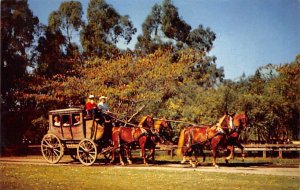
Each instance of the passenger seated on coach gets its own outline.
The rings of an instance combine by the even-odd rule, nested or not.
[[[74,124],[72,125],[76,126],[81,124],[80,120],[80,116],[79,115],[75,115],[74,120]]]
[[[91,117],[94,112],[97,108],[97,106],[94,100],[95,96],[94,98],[94,95],[90,95],[88,98],[88,100],[85,106],[87,112],[87,116],[90,117]]]
[[[108,98],[104,96],[101,96],[99,99],[100,102],[98,104],[98,110],[100,110],[100,114],[101,114],[105,121],[105,122],[109,122],[111,121],[111,117],[107,114],[110,112],[109,109],[108,104],[107,106],[106,101]]]
[[[68,115],[64,115],[63,118],[63,126],[70,126],[70,116]]]
[[[61,122],[60,124],[60,120],[59,116],[54,116],[53,122],[54,126],[60,126]]]

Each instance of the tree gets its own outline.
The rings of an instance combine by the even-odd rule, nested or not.
[[[70,71],[70,64],[66,64],[66,57],[61,47],[66,44],[66,42],[65,38],[61,33],[60,31],[53,32],[47,27],[45,27],[45,32],[44,36],[41,36],[38,41],[38,45],[36,49],[39,54],[37,58],[37,65],[35,69],[35,73],[42,76],[51,77],[56,74],[66,74],[69,69]]]
[[[82,20],[82,13],[83,15],[82,7],[81,3],[76,1],[71,1],[67,2],[62,2],[58,10],[51,13],[50,13],[48,21],[48,32],[52,32],[52,34],[56,34],[59,36],[63,36],[66,38],[66,42],[63,47],[65,48],[66,54],[68,56],[71,58],[76,59],[76,55],[78,55],[78,49],[77,45],[73,42],[72,41],[72,37],[74,32],[78,33],[81,28],[83,27],[84,23]]]
[[[122,16],[114,9],[111,5],[107,4],[105,0],[90,0],[88,7],[87,13],[87,17],[88,21],[87,25],[83,27],[83,31],[81,33],[81,42],[84,49],[87,54],[107,57],[112,57],[114,53],[118,51],[116,44],[122,39],[124,39],[127,45],[131,40],[132,36],[136,31],[128,15]]]
[[[278,67],[276,71],[279,72],[279,77],[274,80],[275,86],[276,84],[277,93],[284,97],[285,101],[286,111],[283,118],[284,118],[284,124],[287,128],[288,131],[290,131],[292,139],[299,140],[300,138],[299,134],[300,130],[299,117],[300,110],[299,109],[299,104],[300,96],[299,98],[300,90],[299,86],[300,84],[300,55],[297,55],[294,61],[289,64],[284,64]]]
[[[58,11],[53,11],[49,16],[48,24],[49,28],[52,32],[56,32],[59,31],[66,36],[68,46],[69,45],[71,45],[72,34],[74,30],[78,32],[81,27],[83,26],[82,15],[83,14],[82,7],[81,3],[76,1],[70,1],[68,2],[62,2],[60,6]]]
[[[148,15],[142,26],[143,35],[139,35],[138,38],[138,43],[137,43],[135,48],[144,52],[145,53],[151,53],[158,49],[162,44],[162,41],[160,36],[162,35],[161,28],[161,14],[162,9],[160,5],[156,4],[152,7],[151,13],[152,14]]]
[[[171,3],[171,0],[164,0],[162,7],[162,15],[161,20],[162,18],[162,30],[166,36],[167,37],[171,39],[173,39],[178,42],[185,42],[188,35],[191,29],[191,26],[189,25],[183,20],[179,17],[178,9]]]
[[[2,136],[6,139],[2,139],[4,144],[10,142],[17,141],[18,137],[22,132],[24,125],[28,124],[29,120],[23,115],[18,114],[24,111],[24,102],[19,101],[17,96],[18,92],[27,88],[20,83],[28,78],[28,66],[31,66],[32,56],[28,54],[31,50],[35,35],[37,31],[39,22],[38,18],[34,16],[32,12],[29,8],[26,0],[3,0],[1,3],[1,97],[1,122]]]
[[[143,32],[142,34],[138,36],[138,41],[136,45],[136,49],[142,52],[147,53],[151,53],[155,52],[159,48],[172,49],[175,51],[179,50],[183,48],[193,48],[199,51],[204,51],[209,52],[213,46],[213,42],[216,38],[215,33],[209,28],[205,28],[201,25],[197,28],[191,31],[191,26],[184,21],[179,15],[178,10],[172,3],[170,0],[165,0],[161,5],[155,4],[152,8],[151,13],[147,17],[142,26]]]
[[[189,46],[198,50],[203,51],[209,52],[212,49],[214,40],[216,39],[216,35],[215,34],[210,28],[206,28],[206,29],[201,25],[199,25],[198,28],[195,29],[190,32],[187,37],[186,42]]]

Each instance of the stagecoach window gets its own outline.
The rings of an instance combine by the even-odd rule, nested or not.
[[[72,118],[74,119],[72,121],[74,122],[72,122],[74,126],[76,126],[80,124],[81,123],[80,120],[80,115],[79,114],[75,114],[75,116],[74,114]]]
[[[60,126],[61,124],[60,120],[61,122],[61,120],[59,115],[54,115],[53,118],[53,126]]]
[[[63,122],[62,120],[63,123],[63,126],[70,126],[70,116],[68,115],[63,115],[62,118]]]

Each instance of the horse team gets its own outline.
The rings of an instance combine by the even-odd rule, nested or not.
[[[197,125],[199,126],[192,125],[186,126],[180,133],[178,144],[178,149],[177,154],[183,156],[181,163],[185,163],[188,156],[189,158],[189,163],[195,168],[198,164],[198,157],[201,153],[203,157],[203,161],[205,161],[205,155],[203,151],[206,147],[212,150],[213,160],[213,166],[218,167],[216,163],[216,159],[218,147],[222,147],[228,150],[229,154],[226,158],[226,162],[234,156],[234,146],[240,147],[243,156],[243,146],[239,143],[238,138],[241,131],[247,127],[247,115],[243,112],[241,113],[231,115],[227,113],[221,118],[217,124],[213,125]],[[147,165],[150,157],[154,162],[155,148],[158,143],[164,143],[164,141],[172,142],[172,128],[169,121],[165,119],[154,120],[152,116],[145,116],[141,121],[137,127],[127,127],[122,124],[117,127],[112,127],[111,134],[113,146],[111,153],[111,164],[115,161],[117,152],[120,159],[120,164],[125,165],[122,155],[124,153],[126,157],[128,164],[132,164],[131,150],[137,145],[140,147],[144,164]],[[150,154],[146,156],[146,149],[149,149]],[[193,162],[192,156],[194,156],[194,160]]]

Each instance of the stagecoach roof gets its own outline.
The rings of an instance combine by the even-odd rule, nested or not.
[[[49,114],[53,115],[54,114],[65,114],[80,113],[82,112],[85,111],[80,108],[67,108],[65,109],[61,109],[53,110],[49,111]]]

